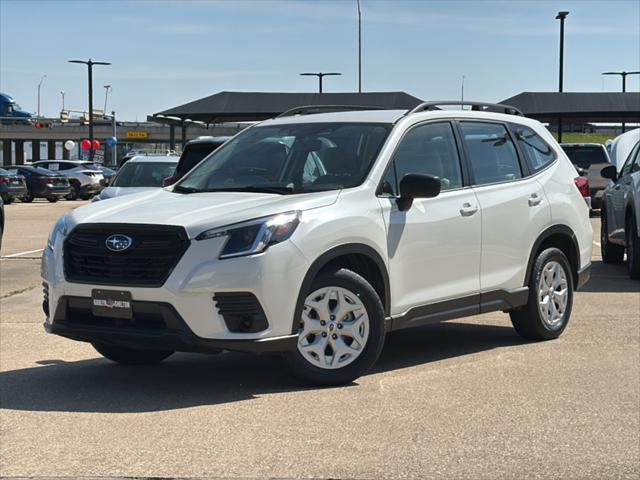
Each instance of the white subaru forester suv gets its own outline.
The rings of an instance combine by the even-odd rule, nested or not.
[[[513,107],[467,102],[471,110],[440,109],[448,102],[427,102],[410,111],[315,107],[299,108],[244,130],[205,159],[174,186],[81,207],[62,217],[53,228],[43,258],[45,328],[48,332],[92,344],[104,357],[127,365],[159,362],[175,352],[218,352],[224,350],[284,353],[297,377],[316,384],[339,384],[355,380],[372,366],[380,354],[387,332],[492,311],[507,311],[517,332],[527,339],[542,340],[559,337],[570,319],[574,291],[588,280],[593,236],[588,209],[574,181],[575,169],[548,131],[539,122],[525,118]]]

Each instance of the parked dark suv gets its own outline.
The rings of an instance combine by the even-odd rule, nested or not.
[[[25,166],[15,166],[10,170],[25,177],[28,190],[27,195],[23,197],[23,201],[27,202],[31,202],[36,198],[45,198],[51,202],[55,202],[69,194],[71,190],[71,185],[66,177],[41,167]]]
[[[226,142],[230,137],[221,137],[203,136],[192,140],[186,144],[178,163],[174,174],[163,181],[163,186],[171,185],[175,183],[179,180],[189,171],[220,146]]]
[[[600,209],[602,205],[604,190],[610,182],[601,176],[600,171],[611,164],[609,156],[604,145],[593,143],[569,144],[564,143],[560,145],[573,164],[583,170],[587,171],[586,175],[589,181],[591,200],[591,207],[594,209]]]
[[[28,191],[24,179],[21,175],[12,173],[4,169],[0,168],[0,196],[5,204],[9,204],[16,199],[21,199],[27,195]]]

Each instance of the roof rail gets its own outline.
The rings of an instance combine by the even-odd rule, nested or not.
[[[461,106],[461,110],[463,106],[470,106],[472,111],[479,111],[499,113],[509,114],[513,115],[524,116],[522,112],[518,109],[509,105],[488,103],[484,102],[458,101],[432,101],[428,102],[425,102],[419,105],[407,112],[407,115],[425,111],[440,110],[439,106]]]
[[[383,107],[369,106],[341,105],[310,105],[308,106],[303,106],[295,107],[284,112],[277,116],[276,118],[298,115],[306,115],[320,113],[366,110],[384,110],[388,109]]]

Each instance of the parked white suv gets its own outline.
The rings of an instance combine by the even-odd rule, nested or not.
[[[104,173],[90,162],[74,160],[43,160],[32,163],[33,166],[45,168],[52,171],[60,173],[68,178],[72,188],[70,193],[66,198],[70,200],[75,200],[79,198],[83,200],[87,200],[95,194],[99,193],[104,187],[100,183],[104,178]]]
[[[102,355],[121,364],[158,363],[176,351],[213,352],[223,350],[284,352],[296,376],[317,384],[337,384],[352,381],[374,365],[389,331],[498,310],[508,312],[518,333],[531,340],[558,338],[569,322],[574,292],[589,276],[593,234],[587,206],[574,183],[575,169],[553,138],[539,122],[522,117],[514,107],[470,103],[474,111],[436,110],[442,103],[426,103],[410,111],[346,111],[310,114],[323,108],[298,109],[244,130],[207,158],[173,187],[88,205],[68,213],[53,227],[43,259],[45,327],[48,332],[93,344]]]

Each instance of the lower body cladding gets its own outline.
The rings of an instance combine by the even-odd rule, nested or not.
[[[217,259],[220,238],[202,241],[193,241],[161,287],[128,286],[121,283],[94,284],[71,282],[65,279],[62,244],[55,245],[56,254],[47,248],[43,255],[42,266],[45,294],[44,310],[47,317],[45,328],[48,332],[76,340],[134,348],[216,353],[221,350],[260,352],[295,349],[297,335],[291,335],[297,296],[309,263],[293,246],[275,245],[262,254],[221,260]],[[116,303],[124,297],[126,303]],[[126,305],[123,311],[116,305]]]

